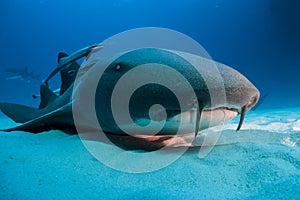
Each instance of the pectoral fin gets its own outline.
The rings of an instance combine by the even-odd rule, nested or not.
[[[14,121],[18,123],[24,123],[35,118],[35,114],[37,110],[38,109],[22,105],[11,103],[0,103],[0,110]]]

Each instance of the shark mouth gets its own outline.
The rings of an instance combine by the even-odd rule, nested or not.
[[[218,108],[209,110],[201,110],[201,109],[198,105],[196,114],[195,131],[195,137],[196,137],[200,129],[200,121],[202,117],[203,113],[207,113],[208,115],[217,110],[222,110],[224,113],[224,117],[223,121],[225,122],[228,121],[234,117],[232,113],[236,113],[236,115],[239,115],[240,113],[240,119],[236,131],[238,131],[240,130],[242,126],[247,112],[255,103],[252,103],[257,100],[252,100],[248,104],[244,106],[240,109],[233,108],[223,107]],[[229,113],[230,112],[232,112],[230,117],[225,115]],[[229,119],[226,119],[226,117],[229,117]]]
[[[197,136],[199,131],[207,128],[219,125],[230,120],[235,117],[239,114],[239,110],[234,108],[222,107],[217,108],[213,109],[207,109],[203,110],[202,111],[200,107],[197,107],[196,113],[195,128],[195,137]],[[240,129],[243,122],[246,111],[246,109],[240,112],[243,113],[239,125]],[[204,120],[207,123],[203,123]]]

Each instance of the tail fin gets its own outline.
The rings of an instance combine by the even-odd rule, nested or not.
[[[22,105],[10,103],[0,103],[0,110],[5,114],[16,122],[19,123],[24,123],[33,119],[34,117],[35,119],[35,113],[37,110],[38,109]]]

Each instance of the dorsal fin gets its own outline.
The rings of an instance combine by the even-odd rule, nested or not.
[[[80,67],[80,66],[77,62],[73,62],[59,73],[61,73],[61,82],[60,95],[64,94],[65,91],[72,85],[75,80],[77,73]]]
[[[43,84],[42,84],[40,88],[40,93],[41,101],[39,107],[39,109],[45,108],[47,106],[52,102],[58,97],[51,89],[50,91],[50,88]]]
[[[69,55],[63,52],[59,52],[58,54],[58,58],[57,62],[60,63],[61,59],[62,58],[66,57]]]

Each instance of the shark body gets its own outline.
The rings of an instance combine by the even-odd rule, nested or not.
[[[96,83],[95,92],[93,96],[95,115],[104,132],[118,138],[118,136],[127,135],[124,129],[131,130],[136,135],[151,135],[151,127],[142,133],[134,130],[133,122],[142,126],[154,120],[158,125],[164,127],[155,135],[160,136],[171,136],[176,134],[179,126],[177,119],[186,120],[186,127],[182,130],[182,134],[193,132],[197,135],[199,131],[232,119],[237,115],[241,115],[240,121],[237,131],[241,128],[246,112],[256,104],[259,98],[259,91],[247,78],[232,68],[217,62],[213,62],[222,77],[222,83],[216,83],[215,76],[211,71],[211,60],[188,53],[156,48],[143,48],[117,54],[107,59],[102,59],[80,68],[73,55],[70,60],[64,60],[65,65],[55,71],[60,71],[62,78],[62,84],[59,94],[53,92],[46,84],[42,84],[40,88],[41,103],[38,108],[10,103],[0,103],[0,110],[16,122],[22,124],[2,131],[13,131],[17,130],[37,133],[53,129],[75,132],[79,129],[91,131],[98,128],[94,123],[89,121],[89,114],[86,101],[85,97],[91,82]],[[121,78],[129,71],[143,65],[150,64],[154,63],[167,66],[183,75],[192,87],[193,92],[186,88],[183,81],[175,80],[170,80],[170,83],[176,85],[177,92],[186,97],[184,102],[180,105],[172,93],[165,88],[155,84],[148,84],[140,88],[135,92],[130,100],[129,110],[131,115],[132,122],[117,123],[112,112],[112,100],[114,87]],[[210,88],[216,93],[225,91],[226,99],[211,103]],[[150,118],[149,110],[153,104],[161,105],[166,109],[162,112],[166,119],[161,121],[161,113],[158,108]],[[200,75],[188,60],[198,63],[204,74]],[[172,79],[162,70],[156,78]],[[75,115],[84,116],[75,124],[74,119],[74,108],[78,108]],[[147,77],[146,73],[138,78]],[[123,88],[130,87],[130,81],[128,85]],[[134,82],[135,76],[130,79]],[[213,85],[214,89],[207,86]],[[190,94],[196,94],[196,98]]]
[[[5,69],[5,73],[9,75],[8,76],[6,79],[7,80],[15,79],[28,80],[32,79],[34,80],[38,80],[40,79],[40,75],[29,71],[28,67],[27,66],[23,68],[7,68]]]

